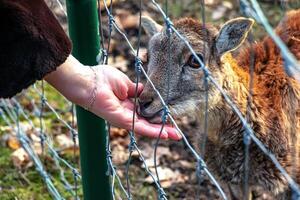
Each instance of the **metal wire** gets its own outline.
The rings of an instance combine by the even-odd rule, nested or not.
[[[17,135],[24,149],[28,154],[33,162],[34,162],[36,169],[39,173],[40,175],[43,179],[47,187],[49,192],[55,200],[62,200],[64,199],[58,191],[55,186],[50,177],[44,168],[44,167],[41,161],[35,152],[32,148],[30,142],[30,140],[24,132],[20,127],[19,122],[19,117],[16,117],[16,119],[12,119],[15,118],[12,114],[13,111],[8,109],[8,107],[4,105],[1,106],[5,106],[5,108],[9,114],[8,118],[2,108],[0,108],[0,115],[1,117],[8,126],[13,127],[13,128],[17,133]],[[17,129],[16,127],[12,125],[11,121],[15,124],[17,124]]]
[[[154,176],[148,167],[142,154],[136,143],[136,140],[134,136],[134,131],[135,113],[134,111],[133,118],[132,131],[129,132],[130,139],[129,150],[129,156],[126,167],[126,172],[127,194],[127,198],[130,199],[132,198],[130,193],[129,174],[129,166],[131,159],[132,153],[133,151],[137,151],[139,155],[140,160],[142,161],[145,168],[145,170],[150,176],[153,180],[157,188],[157,190],[159,194],[159,199],[167,199],[166,194],[158,181]],[[139,73],[140,75],[142,69],[141,65],[142,63],[138,56],[139,54],[139,50],[135,51],[129,41],[125,33],[122,32],[120,28],[116,25],[114,18],[111,13],[112,12],[112,8],[111,6],[109,10],[105,1],[103,1],[104,5],[109,17],[109,26],[111,27],[110,31],[113,27],[115,27],[117,31],[123,35],[123,37],[126,37],[127,42],[130,44],[132,52],[135,57],[135,61],[136,73],[137,74],[136,79],[135,97],[134,104],[134,108],[136,111],[137,97],[137,91],[139,79]],[[141,32],[141,28],[139,28],[139,39]],[[112,166],[109,167],[112,168]],[[141,8],[141,3],[140,6]],[[141,17],[141,12],[140,15]]]
[[[115,185],[115,180],[116,178],[121,189],[125,195],[127,199],[130,199],[130,197],[122,183],[121,180],[116,171],[116,168],[113,163],[112,158],[110,142],[110,134],[109,136],[110,130],[110,125],[108,124],[106,124],[107,139],[106,148],[107,158],[108,166],[108,170],[107,174],[111,176],[112,177],[111,184],[111,190],[113,199],[115,199],[115,189],[114,191]]]
[[[288,48],[280,38],[275,32],[271,26],[268,21],[256,0],[250,0],[250,1],[252,5],[251,7],[250,4],[248,0],[240,0],[241,6],[242,11],[243,10],[244,14],[254,18],[256,21],[262,25],[278,47],[280,48],[282,56],[283,57],[285,61],[285,65],[284,66],[287,74],[294,77],[294,78],[300,82],[300,65],[298,61]]]
[[[65,127],[75,134],[78,135],[78,131],[73,128],[70,124],[63,119],[62,118],[58,112],[54,109],[48,101],[44,94],[40,92],[37,88],[35,84],[33,86],[33,90],[39,95],[42,100],[44,105],[47,106],[60,122],[65,125]],[[43,111],[38,112],[40,113]],[[38,108],[37,109],[38,111]]]
[[[250,137],[253,141],[272,161],[285,178],[290,185],[293,190],[300,194],[299,186],[296,183],[287,173],[283,167],[280,164],[276,158],[273,153],[271,153],[255,135],[253,131],[250,127],[246,120],[241,113],[236,105],[232,101],[230,98],[222,88],[217,82],[211,75],[211,74],[207,68],[202,62],[196,54],[194,50],[189,43],[175,28],[170,20],[166,15],[161,8],[156,2],[157,1],[152,0],[152,2],[157,8],[162,15],[167,25],[169,25],[173,31],[188,47],[197,60],[201,65],[201,69],[206,73],[208,78],[213,85],[218,89],[226,101],[237,115],[240,119],[244,127],[246,132],[248,132]],[[190,149],[196,158],[201,161],[202,159],[194,150],[176,124],[175,121],[171,115],[168,115],[171,121],[182,135],[184,141]],[[149,78],[144,70],[141,65],[141,70],[152,87],[157,94],[162,103],[163,107],[167,107],[162,97],[157,90],[152,82]],[[112,23],[117,31],[123,36],[125,40],[128,44],[133,54],[135,54],[135,50],[130,43],[125,33],[121,31],[117,25],[112,20]],[[223,192],[221,188],[214,178],[209,172],[205,165],[204,171],[208,173],[213,182],[215,183],[219,190]],[[113,19],[113,17],[107,8],[106,10],[111,19]],[[224,193],[223,197],[226,198]]]
[[[205,108],[204,125],[204,135],[203,140],[201,146],[201,152],[203,155],[201,156],[204,156],[205,151],[205,147],[207,138],[208,122],[208,103],[209,105],[208,98],[208,80],[209,82],[206,72],[204,77],[205,95]],[[205,12],[205,7],[204,0],[201,0],[201,12],[202,26],[204,30],[206,25]],[[206,45],[204,44],[203,43],[204,55],[206,55]],[[207,39],[208,36],[204,33],[205,34],[204,38]]]
[[[131,199],[132,198],[130,192],[130,186],[129,173],[129,169],[132,157],[132,154],[135,149],[134,148],[135,139],[133,138],[130,138],[130,143],[128,148],[129,152],[129,155],[128,160],[126,166],[126,181],[127,191],[129,194],[129,199]],[[132,133],[133,137],[134,137],[135,127],[135,122],[137,106],[137,100],[138,86],[140,79],[140,72],[135,65],[136,69],[135,70],[136,75],[135,86],[134,107],[134,110],[132,118]],[[138,47],[136,53],[136,57],[139,57],[140,43],[141,30],[141,25],[142,7],[142,1],[140,0],[139,3],[139,10],[140,8],[139,15],[139,21],[138,40]],[[136,62],[138,62],[137,59]]]
[[[202,70],[207,74],[210,81],[219,91],[222,95],[227,103],[232,109],[239,118],[246,131],[250,134],[249,135],[254,143],[260,148],[262,152],[268,156],[275,165],[276,167],[286,179],[293,191],[295,191],[299,196],[300,194],[300,189],[298,185],[289,175],[286,171],[280,164],[273,153],[269,151],[259,139],[255,136],[254,132],[249,125],[238,108],[218,83],[212,76],[209,70],[208,69],[197,55],[194,50],[189,43],[187,39],[178,32],[173,25],[172,25],[172,29],[180,39],[184,42],[196,59],[201,65]],[[172,23],[170,20],[165,14],[159,5],[155,0],[152,0],[152,1],[164,18],[165,20],[169,21],[170,25]],[[285,53],[288,54],[287,50]],[[283,50],[282,48],[282,52],[284,52]]]
[[[15,98],[12,98],[11,102],[8,100],[1,99],[0,101],[1,103],[1,107],[4,107],[5,111],[9,114],[10,118],[13,122],[17,124],[18,121],[20,116],[23,117],[34,131],[38,132],[39,130],[34,124],[26,110],[25,110]],[[52,142],[51,142],[49,137],[46,137],[48,138],[44,141],[44,145],[48,147],[47,148],[49,152],[52,156],[58,163],[62,163],[71,170],[74,175],[77,178],[81,179],[81,176],[77,169],[75,168],[69,163],[65,159],[61,158],[53,146]],[[18,116],[16,116],[13,112],[14,108],[18,109]],[[65,182],[67,186],[65,187],[67,188],[71,188],[69,183]],[[65,180],[65,177],[63,177],[62,180]]]
[[[224,199],[228,199],[227,198],[221,187],[209,170],[207,168],[204,161],[191,145],[183,133],[179,128],[173,117],[171,115],[168,107],[163,98],[147,74],[142,66],[142,62],[138,62],[137,64],[138,68],[143,74],[146,78],[155,92],[158,96],[163,106],[166,110],[167,115],[174,126],[182,137],[184,142],[196,159],[198,164],[200,163],[200,165],[203,169],[203,171],[207,174],[209,178],[217,188],[223,198]],[[108,15],[112,25],[114,26],[115,30],[121,34],[130,48],[131,53],[135,56],[136,60],[141,60],[137,57],[136,56],[136,52],[125,33],[121,30],[115,22],[114,18],[107,6],[105,2],[106,1],[103,1]],[[177,35],[177,30],[173,27],[171,22],[168,18],[167,19],[165,14],[163,13],[164,18],[167,26],[169,26]],[[158,190],[159,191],[163,191],[159,183],[154,177],[153,175],[151,176],[155,181],[155,185],[157,186]],[[163,192],[161,196],[161,197],[166,198]],[[135,138],[132,138],[133,134],[131,132],[130,137],[135,140]],[[133,146],[137,147],[136,142]],[[199,59],[197,55],[198,61]],[[198,63],[202,63],[201,61]],[[161,12],[163,12],[162,9]]]
[[[244,150],[245,159],[244,160],[244,171],[243,190],[243,194],[244,200],[250,199],[249,198],[249,183],[250,163],[250,149],[251,139],[248,131],[245,131],[243,136]],[[253,36],[251,32],[249,32],[249,36],[250,48],[251,49],[250,54],[250,65],[249,72],[250,76],[249,83],[249,93],[247,99],[247,101],[246,120],[250,121],[250,116],[251,104],[253,97],[253,84],[254,64],[255,60],[254,53],[252,48],[253,42]]]
[[[42,148],[42,152],[44,155],[44,142],[46,139],[46,134],[44,134],[44,128],[43,119],[43,115],[45,104],[44,86],[44,82],[43,80],[41,81],[42,87],[41,85],[42,89],[42,93],[40,94],[41,106],[39,118],[40,126],[40,135],[39,133],[41,148]]]
[[[184,134],[179,128],[171,114],[168,107],[169,85],[167,87],[166,102],[157,89],[143,68],[139,55],[141,31],[141,15],[142,5],[140,0],[140,18],[137,50],[134,49],[127,36],[117,25],[112,14],[112,0],[109,9],[104,0],[104,6],[109,18],[109,30],[108,47],[107,51],[102,52],[104,56],[101,62],[107,64],[107,52],[109,52],[111,36],[113,28],[122,35],[129,47],[131,52],[135,57],[136,83],[136,91],[134,101],[134,110],[136,110],[137,102],[137,95],[138,83],[142,74],[143,74],[159,98],[164,109],[161,131],[154,147],[154,159],[156,175],[155,177],[146,163],[141,151],[137,145],[134,132],[135,111],[133,117],[132,131],[129,132],[130,141],[129,148],[129,158],[126,167],[126,190],[116,171],[116,166],[112,163],[111,147],[109,141],[109,123],[107,126],[107,133],[108,141],[106,145],[108,165],[108,173],[111,177],[112,198],[115,199],[115,182],[117,181],[122,191],[127,199],[132,199],[130,188],[129,175],[129,168],[133,151],[137,152],[144,166],[146,172],[152,178],[157,190],[159,199],[167,199],[167,195],[161,185],[158,176],[156,159],[157,149],[162,131],[168,118],[182,136],[184,142],[196,160],[196,167],[197,175],[205,173],[217,188],[223,199],[227,198],[220,185],[208,169],[204,161],[191,145]],[[78,134],[74,127],[74,118],[72,118],[72,125],[65,121],[55,109],[50,104],[45,97],[43,83],[42,84],[42,93],[34,85],[33,89],[39,96],[41,100],[41,108],[39,108],[32,102],[34,109],[40,120],[40,130],[35,126],[26,110],[25,110],[14,97],[11,101],[1,100],[0,112],[0,116],[8,126],[13,127],[18,134],[21,144],[35,164],[37,170],[43,179],[50,193],[54,199],[64,199],[59,192],[53,183],[50,176],[46,171],[39,157],[32,148],[30,140],[20,126],[20,115],[31,125],[34,130],[40,131],[41,145],[44,153],[44,145],[51,154],[60,173],[60,178],[62,183],[69,192],[77,199],[77,178],[82,179],[77,169],[64,159],[60,157],[47,135],[43,123],[44,111],[45,107],[49,108],[59,121],[71,132],[74,144],[76,146],[76,138]],[[210,82],[218,89],[228,104],[239,118],[244,128],[245,160],[244,192],[246,194],[248,190],[249,162],[249,146],[251,141],[257,145],[272,161],[285,178],[296,195],[300,197],[300,191],[299,187],[280,164],[272,152],[269,151],[259,139],[255,136],[254,132],[248,123],[248,116],[244,117],[238,108],[227,94],[213,77],[208,69],[198,56],[186,38],[178,32],[166,13],[168,13],[168,1],[165,2],[166,7],[165,12],[155,0],[152,0],[153,5],[158,9],[165,21],[167,34],[174,34],[183,41],[200,64],[205,75],[204,80],[207,88]],[[299,72],[299,63],[272,29],[262,11],[256,0],[250,0],[252,5],[246,0],[241,0],[241,8],[243,12],[252,17],[262,24],[268,33],[279,47],[286,62],[285,69],[288,74],[293,76],[300,82]],[[75,185],[75,192],[73,186],[65,179],[64,170],[60,165],[60,163],[64,164],[73,173]],[[208,96],[206,93],[206,108],[204,132],[207,134],[207,120]],[[203,9],[202,14],[203,25],[205,26],[205,16]],[[66,13],[58,0],[56,0],[61,9]],[[247,101],[251,101],[252,94],[251,91]],[[170,43],[169,43],[168,54],[170,59]],[[99,29],[103,37],[102,25]],[[170,62],[168,62],[168,74],[170,68]],[[101,11],[99,7],[99,19],[101,16]],[[168,75],[168,85],[171,77]],[[249,74],[254,72],[252,67]],[[104,50],[104,43],[101,45]],[[17,124],[16,128],[12,123]],[[252,83],[250,78],[250,88]]]
[[[55,0],[57,4],[60,8],[60,9],[63,13],[66,17],[67,15],[67,13],[64,8],[61,2],[59,1],[61,0]]]
[[[207,140],[208,130],[208,105],[209,107],[208,94],[209,88],[208,84],[209,80],[206,73],[204,73],[204,79],[205,95],[205,99],[204,118],[204,125],[203,134],[202,132],[200,133],[204,135],[201,138],[201,144],[200,149],[201,147],[200,153],[202,157],[204,157],[206,152],[205,151],[206,144]],[[206,21],[205,4],[204,0],[202,0],[200,1],[201,7],[201,11],[202,27],[204,31],[206,26]],[[199,185],[203,180],[203,170],[201,166],[202,165],[198,165],[196,169],[197,169],[196,174],[197,172],[197,181]],[[206,55],[206,46],[204,42],[203,45],[203,55]],[[204,32],[204,40],[208,39],[208,36],[206,32]],[[196,195],[199,196],[199,190],[197,187]]]
[[[77,192],[78,188],[78,184],[77,181],[81,179],[81,176],[77,169],[59,155],[58,150],[53,147],[53,143],[49,134],[46,133],[44,122],[45,110],[47,108],[53,113],[57,120],[63,124],[71,133],[74,145],[73,155],[75,164],[76,139],[79,133],[74,128],[74,109],[72,105],[72,112],[71,110],[72,117],[72,121],[71,125],[62,118],[61,116],[49,102],[45,96],[44,82],[42,80],[41,87],[41,92],[35,84],[32,89],[39,96],[41,104],[40,109],[36,104],[32,98],[31,98],[26,94],[23,96],[28,99],[33,109],[33,117],[39,118],[39,128],[36,127],[31,119],[32,117],[27,110],[23,108],[16,98],[9,100],[0,99],[0,116],[8,126],[12,127],[16,132],[22,146],[29,156],[35,165],[36,169],[44,180],[50,194],[52,195],[53,199],[62,200],[64,198],[53,182],[50,174],[45,169],[41,160],[33,148],[30,140],[20,125],[20,117],[22,117],[22,122],[25,120],[36,133],[40,133],[39,136],[43,154],[45,155],[47,150],[51,156],[59,173],[60,180],[65,189],[76,199],[80,199]],[[69,183],[65,175],[65,168],[69,169],[72,172],[75,186]],[[59,0],[56,1],[63,12],[66,15],[65,11]],[[15,123],[17,127],[13,125]],[[62,163],[64,167],[61,166]]]
[[[167,115],[168,110],[165,106],[163,109],[162,122],[162,124],[158,137],[154,146],[154,157],[153,155],[154,165],[155,171],[158,182],[160,184],[157,162],[157,151],[162,132],[165,125],[167,121],[168,115]],[[170,38],[172,33],[171,29],[168,27],[167,26],[166,33],[168,37],[168,43],[167,52],[168,56],[167,67],[167,85],[166,100],[166,104],[168,104],[169,100],[170,81],[170,70],[171,46],[171,38]],[[168,15],[168,0],[165,0],[165,11]]]

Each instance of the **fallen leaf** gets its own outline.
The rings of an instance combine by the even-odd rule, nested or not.
[[[113,4],[119,1],[117,0],[105,0],[105,2],[108,8],[110,5],[112,1]],[[104,10],[105,10],[105,6],[103,1],[100,1],[100,5],[101,11]],[[98,0],[97,2],[97,6],[99,7],[98,4]]]
[[[189,162],[185,160],[179,160],[178,163],[181,167],[189,169],[194,169],[195,168],[195,164],[191,162]]]
[[[154,167],[154,148],[148,144],[146,144],[142,147],[144,148],[141,150],[144,157],[145,158],[145,162],[148,167]],[[172,156],[172,153],[168,147],[163,147],[159,146],[157,149],[156,154],[156,164],[159,165],[160,163],[160,158],[165,155],[168,156]],[[144,167],[143,163],[142,166],[143,167]]]
[[[125,137],[127,134],[128,136],[128,134],[127,130],[119,128],[113,127],[111,127],[110,132],[110,136],[111,138],[120,137]]]
[[[188,176],[182,174],[177,170],[175,170],[175,171],[169,168],[165,167],[157,167],[158,174],[160,182],[162,186],[162,187],[167,188],[171,186],[176,183],[183,183],[187,181],[188,180]],[[150,176],[146,177],[145,182],[152,184],[154,182],[153,178],[149,175]],[[150,169],[154,176],[156,181],[156,177],[155,168],[152,168]]]
[[[112,155],[113,163],[119,165],[117,164],[122,164],[126,162],[128,158],[128,149],[124,146],[120,144],[121,143],[115,140],[114,139],[111,143],[112,147]]]
[[[66,135],[64,134],[60,134],[62,135],[58,135],[55,137],[56,141],[57,142],[59,147],[62,148],[69,148],[74,146],[74,143],[72,139]]]
[[[25,165],[29,162],[29,156],[26,151],[22,148],[20,148],[16,150],[12,153],[11,158],[13,163],[15,167],[20,168]]]
[[[8,140],[7,141],[7,146],[12,149],[15,150],[20,148],[21,146],[21,145],[17,137],[13,136],[10,136]]]
[[[41,139],[40,137],[35,134],[30,134],[29,136],[33,143],[40,143]]]

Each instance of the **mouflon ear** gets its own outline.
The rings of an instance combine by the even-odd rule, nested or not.
[[[228,21],[222,26],[217,36],[216,41],[216,46],[217,54],[220,55],[220,56],[229,51],[232,51],[236,49],[243,43],[247,36],[249,31],[250,31],[253,24],[254,24],[254,20],[249,18],[247,18],[240,17]]]
[[[164,27],[158,24],[150,17],[146,16],[142,16],[141,22],[142,26],[147,34],[147,35],[152,36],[158,32],[160,32],[163,28]]]

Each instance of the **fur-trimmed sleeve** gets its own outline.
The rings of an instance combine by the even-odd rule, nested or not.
[[[71,42],[56,19],[43,0],[0,0],[0,85],[0,97],[11,97],[36,81],[41,79],[47,74],[55,70],[58,66],[64,62],[71,52]]]

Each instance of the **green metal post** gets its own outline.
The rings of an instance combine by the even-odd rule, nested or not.
[[[106,142],[105,123],[102,119],[80,107],[76,106],[77,114],[78,128],[79,134],[80,156],[83,190],[85,200],[111,200],[111,195],[109,183],[109,178],[106,174],[107,170],[106,149],[105,146]],[[67,0],[67,8],[69,28],[69,32],[73,45],[73,55],[82,63],[86,65],[93,65],[97,64],[96,59],[100,49],[100,40],[98,27],[97,8],[97,0]]]

